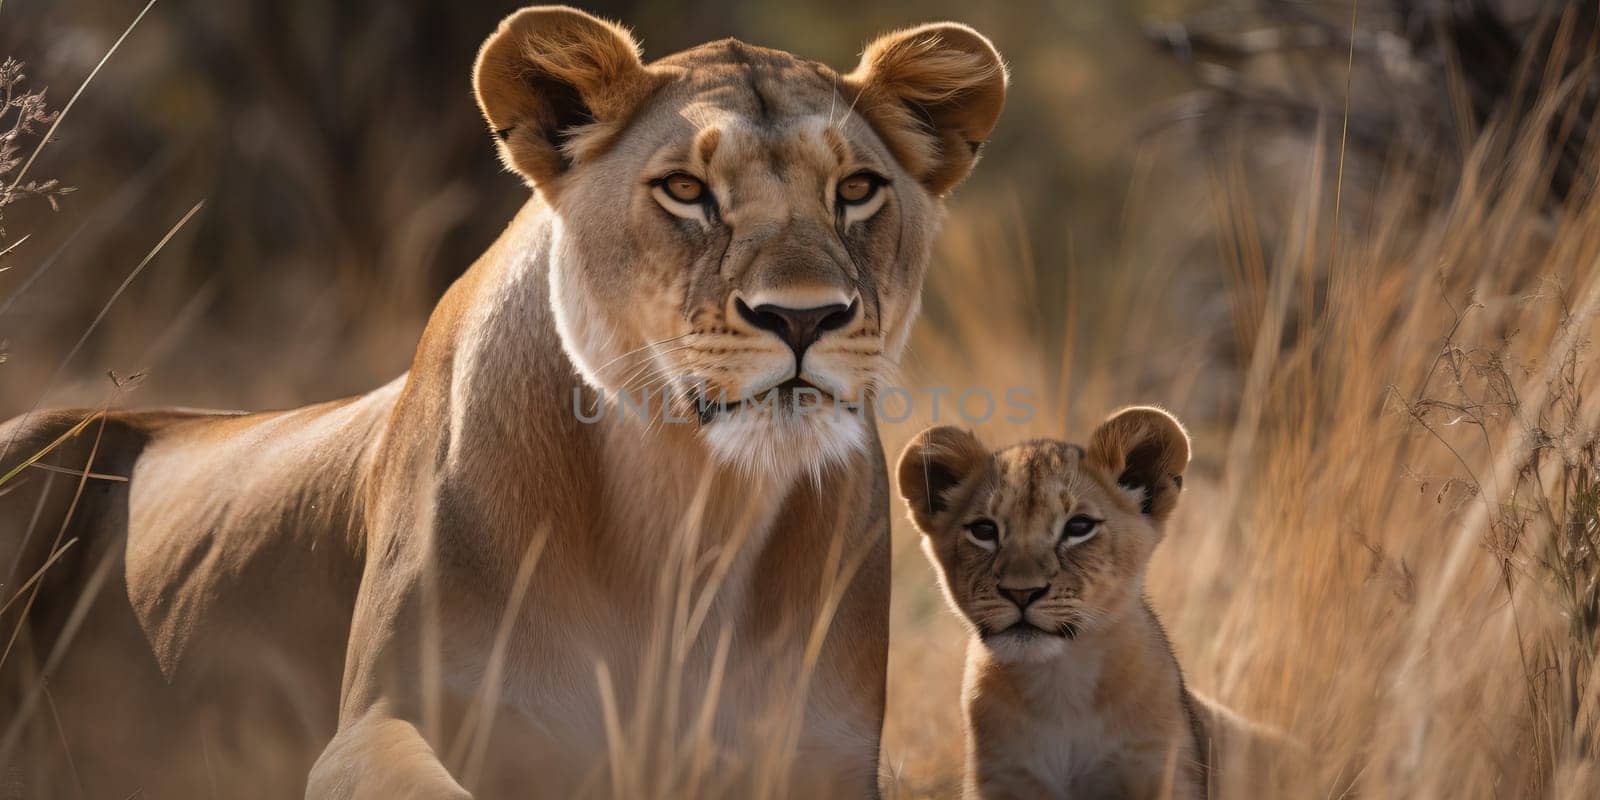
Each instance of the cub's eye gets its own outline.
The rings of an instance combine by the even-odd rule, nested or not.
[[[690,204],[702,202],[708,194],[707,188],[702,181],[690,175],[681,172],[670,174],[661,180],[661,185],[666,193],[673,199],[681,203]]]
[[[992,551],[996,548],[999,533],[997,524],[987,519],[980,519],[967,524],[965,528],[967,539],[981,548]]]
[[[867,171],[855,173],[844,179],[839,183],[836,191],[839,201],[845,205],[861,205],[871,200],[885,181],[882,177]]]
[[[1087,516],[1077,515],[1068,520],[1063,527],[1062,536],[1063,545],[1071,546],[1084,542],[1093,537],[1098,530],[1101,521]]]

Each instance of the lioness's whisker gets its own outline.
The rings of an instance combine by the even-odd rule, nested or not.
[[[645,344],[616,356],[595,369],[598,374],[618,361],[654,347],[670,343],[694,335],[694,330],[686,333]]]

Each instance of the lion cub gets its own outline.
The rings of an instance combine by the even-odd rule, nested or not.
[[[1188,691],[1170,644],[1142,591],[1146,566],[1177,503],[1190,453],[1188,434],[1174,417],[1153,407],[1120,410],[1092,433],[1087,447],[1039,439],[991,452],[970,433],[953,427],[930,427],[909,444],[899,460],[896,480],[949,600],[973,630],[966,671],[967,760],[965,793],[968,798],[1205,798],[1212,783],[1213,727],[1230,724],[1228,712],[1211,707]]]

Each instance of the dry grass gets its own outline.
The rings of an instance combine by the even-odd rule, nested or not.
[[[28,199],[44,199],[54,208],[58,207],[58,200],[73,190],[54,179],[24,181],[33,156],[23,159],[24,148],[30,138],[39,134],[39,129],[53,125],[61,115],[48,109],[44,90],[29,90],[21,63],[13,59],[0,60],[0,224],[4,221],[5,208]],[[0,271],[5,269],[4,258],[19,246],[25,238],[8,239],[4,226],[0,226]]]
[[[1294,797],[1590,797],[1600,795],[1600,681],[1593,674],[1600,609],[1600,414],[1592,350],[1600,303],[1600,204],[1581,195],[1548,212],[1548,171],[1535,138],[1567,111],[1554,91],[1531,119],[1487,130],[1468,154],[1462,180],[1443,207],[1418,208],[1415,177],[1397,166],[1379,187],[1344,185],[1366,199],[1360,218],[1333,219],[1337,159],[1314,147],[1294,208],[1256,208],[1251,189],[1228,164],[1216,171],[1212,203],[1235,334],[1246,356],[1241,372],[1210,363],[1191,346],[1197,335],[1180,304],[1160,302],[1176,267],[1125,265],[1109,283],[1085,288],[1068,279],[1059,317],[1040,318],[1033,266],[1006,219],[959,213],[946,234],[904,376],[909,386],[1029,387],[1040,412],[1025,424],[996,421],[979,431],[993,445],[1032,434],[1076,438],[1117,405],[1149,401],[1172,408],[1194,425],[1197,456],[1189,491],[1148,578],[1148,590],[1168,625],[1194,687],[1306,741],[1318,766],[1295,780]],[[889,715],[884,742],[891,797],[949,796],[958,780],[962,753],[958,693],[964,639],[896,506]],[[611,781],[631,795],[703,791],[719,785],[704,731],[675,734],[662,724],[707,701],[680,695],[682,651],[699,636],[704,591],[691,534],[681,553],[669,554],[662,584],[660,635],[645,643],[651,666],[637,695],[661,698],[630,716],[611,714]],[[781,721],[754,768],[778,788],[793,757],[794,720]],[[1238,407],[1214,420],[1197,399],[1219,381],[1240,380]],[[884,428],[885,447],[893,456],[924,419]],[[1254,240],[1264,226],[1288,231],[1281,243]],[[459,749],[469,765],[482,757],[473,741]],[[1161,235],[1131,222],[1127,237]]]

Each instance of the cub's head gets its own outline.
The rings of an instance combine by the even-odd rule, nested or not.
[[[1133,407],[1114,414],[1091,434],[1087,448],[1051,440],[1034,440],[990,453],[970,432],[947,426],[927,429],[907,446],[897,466],[898,486],[951,603],[996,656],[1008,659],[1039,659],[1060,651],[1066,641],[1116,626],[1139,603],[1145,567],[1175,507],[1190,454],[1188,437],[1177,419],[1156,408]]]
[[[586,380],[609,396],[667,404],[674,418],[688,417],[721,460],[753,469],[815,468],[867,444],[867,427],[852,405],[872,396],[902,349],[914,316],[943,196],[969,173],[1003,106],[1007,75],[998,53],[983,36],[960,24],[929,25],[884,36],[869,45],[858,67],[845,74],[786,53],[723,39],[645,65],[626,30],[570,8],[537,6],[509,16],[483,46],[475,71],[476,94],[506,163],[528,180],[554,213],[551,297],[564,347]]]

